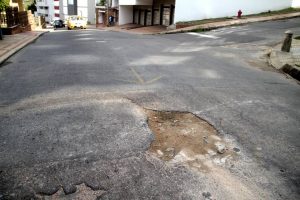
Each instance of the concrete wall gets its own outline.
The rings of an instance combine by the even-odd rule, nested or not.
[[[96,24],[96,19],[95,4],[95,0],[88,0],[88,21],[92,24]]]
[[[96,19],[95,12],[95,0],[77,0],[77,15],[87,18],[88,22],[92,23],[90,24],[95,24],[95,17]]]
[[[153,4],[153,0],[119,0],[119,5],[151,5]]]
[[[118,7],[119,5],[119,0],[112,0],[111,7]]]
[[[291,7],[293,2],[297,2],[300,0],[176,0],[175,15],[175,22],[184,21],[198,20],[203,19],[224,17],[231,16],[236,16],[239,9],[241,9],[245,15],[249,14],[253,14],[263,12],[270,10],[278,10],[286,8]]]
[[[68,12],[68,0],[60,0],[60,13],[61,19],[67,19],[69,13]]]
[[[292,7],[296,8],[300,8],[300,0],[293,0],[292,5]]]
[[[87,19],[89,22],[88,17],[88,1],[82,1],[78,0],[77,5],[77,15],[80,16],[87,18]]]
[[[133,21],[133,6],[119,6],[119,25],[123,25],[125,24],[132,23]]]

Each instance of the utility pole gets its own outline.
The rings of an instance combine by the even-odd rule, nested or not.
[[[107,26],[109,26],[109,0],[106,0],[106,4],[107,12],[106,10],[107,13],[106,14]]]

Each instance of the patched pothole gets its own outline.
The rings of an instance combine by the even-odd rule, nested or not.
[[[172,163],[178,163],[185,164],[192,168],[202,171],[210,171],[210,167],[212,163],[219,165],[224,164],[230,159],[232,160],[240,150],[236,147],[226,141],[220,136],[215,128],[206,121],[201,119],[193,114],[180,112],[170,112],[146,110],[148,117],[148,123],[150,128],[155,135],[155,139],[150,146],[149,152],[164,161]]]

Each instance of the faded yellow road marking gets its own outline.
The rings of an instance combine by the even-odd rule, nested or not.
[[[136,71],[133,67],[130,67],[131,70],[136,77],[142,85],[143,83],[144,85],[145,81],[143,79]]]
[[[146,82],[146,84],[149,84],[159,80],[163,77],[161,76],[159,76],[151,80]]]
[[[133,81],[120,79],[113,79],[115,80],[124,82],[138,84],[140,82],[137,81]]]
[[[137,80],[135,81],[126,80],[120,79],[113,79],[115,80],[129,83],[144,84],[150,84],[161,79],[162,77],[163,76],[159,76],[148,81],[145,81],[141,75],[132,67],[130,67],[131,70]]]

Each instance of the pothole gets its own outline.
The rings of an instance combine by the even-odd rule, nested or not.
[[[70,194],[65,194],[65,193],[62,187],[54,194],[49,196],[41,196],[43,195],[37,196],[40,198],[38,199],[51,200],[83,200],[81,199],[89,200],[93,200],[97,199],[107,191],[99,190],[94,190],[83,183],[79,185],[76,185],[76,190],[74,193]]]
[[[147,110],[146,112],[148,116],[148,123],[150,128],[155,135],[155,139],[150,146],[149,152],[162,160],[172,163],[180,163],[201,171],[208,172],[212,163],[219,165],[225,164],[230,159],[232,160],[240,150],[239,148],[233,146],[227,142],[220,136],[215,128],[207,122],[190,113],[157,111]]]

